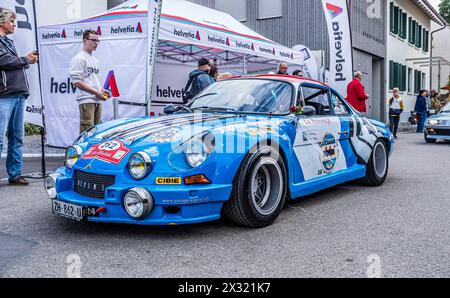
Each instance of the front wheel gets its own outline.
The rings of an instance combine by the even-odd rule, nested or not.
[[[363,179],[363,183],[364,183],[370,186],[379,186],[383,184],[387,176],[388,172],[389,165],[388,152],[387,147],[385,142],[381,140],[377,140],[374,145],[371,157],[367,165],[366,175]]]
[[[230,200],[225,203],[223,209],[223,213],[226,219],[234,224],[256,228],[264,227],[273,223],[279,215],[285,203],[287,195],[287,177],[285,164],[282,158],[270,147],[263,147],[255,153],[249,154],[244,160],[240,169],[234,180],[234,185],[232,194]]]
[[[437,140],[435,139],[429,138],[427,137],[427,133],[424,133],[424,138],[427,144],[428,143],[436,143]]]

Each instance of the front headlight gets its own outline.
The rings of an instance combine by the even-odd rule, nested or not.
[[[189,142],[186,146],[184,150],[187,163],[192,167],[194,168],[199,166],[205,162],[208,158],[210,156],[211,152],[204,142],[200,140],[194,139]]]
[[[148,216],[148,214],[152,211],[154,204],[153,199],[150,193],[146,189],[140,188],[133,188],[128,191],[125,196],[123,201],[125,210],[129,215],[135,219],[143,219]]]
[[[77,146],[72,146],[67,149],[66,154],[66,165],[69,169],[73,169],[72,168],[78,160],[80,156],[82,153],[82,149],[80,146],[76,145]]]
[[[51,200],[52,199],[56,199],[57,195],[56,188],[56,183],[57,177],[61,176],[60,174],[56,173],[52,173],[52,174],[45,178],[45,188]]]
[[[436,125],[439,125],[440,121],[439,120],[431,119],[432,120],[428,120],[428,125],[434,125],[432,126]]]
[[[139,152],[134,154],[130,157],[128,164],[128,169],[130,174],[133,178],[137,180],[141,180],[145,178],[149,173],[152,167],[152,164],[150,156],[147,153],[143,152]]]

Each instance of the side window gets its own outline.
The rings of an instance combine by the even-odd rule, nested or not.
[[[348,108],[337,94],[333,92],[331,92],[331,100],[333,104],[333,106],[334,114],[338,116],[349,115],[350,115],[350,111]]]
[[[301,87],[303,99],[305,105],[315,107],[317,115],[331,115],[331,111],[329,99],[329,93],[327,89],[316,88],[314,87],[305,86]]]

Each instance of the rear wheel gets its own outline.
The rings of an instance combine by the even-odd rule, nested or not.
[[[256,228],[268,226],[274,222],[281,212],[286,200],[287,190],[286,168],[283,159],[274,154],[274,149],[270,147],[264,147],[256,152],[248,155],[245,159],[234,181],[233,193],[229,201],[224,204],[223,213],[226,219],[234,224]]]
[[[387,176],[389,165],[388,152],[386,144],[384,141],[379,139],[375,143],[373,148],[371,157],[368,162],[367,167],[366,175],[363,179],[363,183],[372,186],[379,186],[383,184]]]

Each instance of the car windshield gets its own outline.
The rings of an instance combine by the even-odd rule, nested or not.
[[[194,100],[190,107],[193,110],[197,109],[229,111],[238,113],[239,112],[285,114],[289,112],[291,104],[293,88],[289,83],[277,81],[256,79],[238,79],[219,82],[212,84],[198,95]]]
[[[442,113],[450,113],[450,103],[449,103],[443,108]]]

